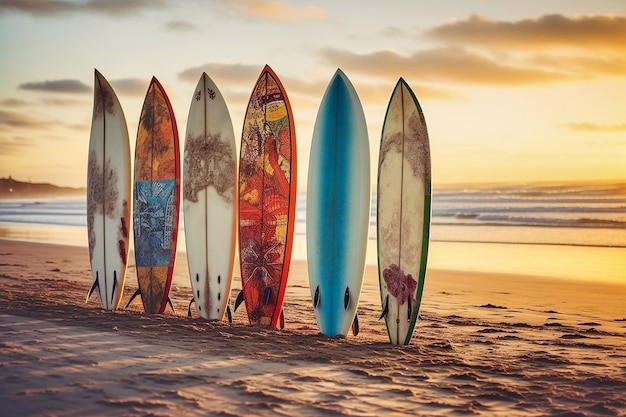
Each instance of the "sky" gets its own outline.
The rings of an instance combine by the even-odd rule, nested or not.
[[[317,1],[253,0],[0,0],[0,177],[78,187],[86,186],[87,153],[93,104],[94,67],[100,71],[114,87],[125,113],[133,153],[139,116],[151,76],[158,77],[173,104],[182,145],[188,111],[196,83],[204,70],[216,82],[229,107],[238,147],[249,94],[265,64],[270,65],[284,84],[293,110],[298,144],[298,187],[305,188],[313,126],[324,91],[337,68],[341,68],[354,85],[362,103],[368,125],[374,190],[381,131],[389,98],[400,76],[404,78],[414,90],[424,112],[430,137],[434,185],[460,183],[607,180],[626,180],[626,2],[619,0],[526,0],[522,2],[479,0]]]

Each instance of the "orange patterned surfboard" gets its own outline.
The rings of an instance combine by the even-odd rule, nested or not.
[[[140,118],[135,149],[134,178],[133,223],[136,267],[139,287],[138,292],[141,296],[145,311],[150,314],[162,313],[167,305],[171,285],[176,252],[179,219],[180,197],[180,167],[179,140],[175,117],[169,100],[161,84],[153,77],[147,92]]]
[[[250,98],[243,125],[239,171],[239,254],[242,284],[242,293],[250,323],[282,327],[284,323],[282,307],[289,269],[295,222],[296,192],[296,140],[292,113],[288,98],[279,79],[269,66],[265,66],[258,79]]]

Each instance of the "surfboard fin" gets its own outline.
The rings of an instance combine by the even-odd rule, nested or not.
[[[314,296],[313,303],[314,308],[317,308],[320,302],[320,291],[319,284],[316,288]]]
[[[271,295],[271,289],[270,287],[266,287],[264,294],[264,305],[266,306],[269,304]]]
[[[238,308],[244,301],[244,297],[243,290],[241,290],[237,296],[235,303],[234,310],[234,312],[236,312]]]
[[[173,303],[170,297],[168,295],[168,299],[167,302],[171,309],[174,315],[175,314],[176,314],[173,304]]]
[[[190,318],[192,317],[191,306],[194,302],[195,300],[196,299],[192,297],[189,303],[188,308],[188,317]]]
[[[358,335],[360,329],[359,327],[358,312],[355,316],[351,327],[353,335],[356,336]]]
[[[112,305],[115,297],[115,292],[117,285],[117,275],[115,269],[114,272],[113,277],[112,294],[111,303]]]
[[[132,296],[126,305],[125,308],[128,308],[129,306],[136,297],[141,294],[141,290],[139,287]]]
[[[284,329],[285,325],[284,310],[285,309],[281,309],[281,311],[279,319],[279,327],[281,330]]]
[[[410,322],[411,320],[412,310],[411,301],[409,298],[408,302],[407,313],[407,322]]]
[[[349,288],[347,286],[344,295],[344,309],[346,309],[347,310],[351,303],[351,296]]]
[[[99,280],[97,272],[96,274],[96,278],[93,283],[89,291],[85,300],[85,303],[87,303],[90,298],[93,294],[95,290],[95,289],[99,287]]]
[[[381,320],[382,318],[387,316],[389,309],[389,294],[387,294],[384,305],[383,310],[378,320]]]
[[[227,304],[226,311],[226,312],[229,324],[232,324],[233,320],[233,314],[231,309],[230,302]]]

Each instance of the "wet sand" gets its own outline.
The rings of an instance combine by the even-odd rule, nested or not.
[[[179,253],[171,295],[177,312],[146,316],[138,299],[128,308],[111,312],[100,309],[96,298],[83,302],[91,283],[87,248],[0,240],[0,391],[1,415],[46,415],[73,416],[96,415],[335,415],[562,415],[567,416],[626,415],[626,285],[590,283],[532,276],[429,269],[419,321],[411,346],[389,346],[384,323],[378,320],[380,309],[376,266],[368,266],[359,310],[361,334],[343,339],[319,336],[312,307],[305,262],[293,261],[285,302],[286,329],[282,330],[248,326],[244,309],[238,310],[231,325],[187,317],[187,306],[191,295],[184,253]],[[137,287],[133,265],[129,267],[123,300],[126,304]],[[232,300],[241,286],[236,269]]]

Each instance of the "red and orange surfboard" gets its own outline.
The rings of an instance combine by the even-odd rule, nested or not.
[[[242,285],[242,290],[238,302],[243,297],[250,323],[268,325],[276,328],[285,326],[282,307],[288,276],[295,223],[296,193],[296,138],[292,111],[284,88],[279,79],[270,67],[266,65],[259,77],[250,98],[243,124],[239,170],[239,255]]]
[[[134,169],[133,221],[136,266],[139,288],[135,295],[140,293],[146,314],[162,313],[168,304],[176,253],[180,205],[180,156],[178,132],[175,117],[169,100],[161,84],[153,77],[146,96],[140,118],[136,143]]]

